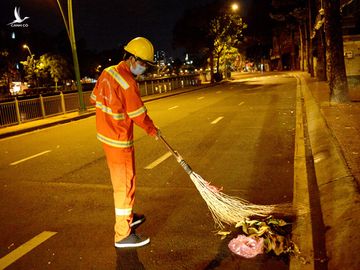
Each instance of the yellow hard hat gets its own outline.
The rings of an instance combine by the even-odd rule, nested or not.
[[[144,61],[152,63],[154,63],[154,49],[152,43],[147,39],[143,37],[138,37],[133,39],[124,47],[125,51],[126,51],[130,53]]]

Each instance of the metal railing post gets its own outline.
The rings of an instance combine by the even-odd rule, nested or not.
[[[40,93],[40,103],[42,116],[44,119],[46,115],[45,113],[45,109],[44,102],[42,95]]]
[[[60,94],[61,108],[64,115],[66,112],[65,100],[63,92],[61,90]]]
[[[16,97],[15,96],[15,101],[16,115],[18,124],[21,124],[21,118],[19,106],[19,103]]]

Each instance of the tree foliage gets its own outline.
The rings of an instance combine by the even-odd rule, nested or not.
[[[69,78],[70,74],[68,64],[66,60],[60,56],[59,55],[45,54],[40,57],[40,67],[42,67],[42,70],[46,78],[50,76],[55,81],[57,81]]]
[[[9,55],[9,51],[5,49],[0,50],[0,95],[2,92],[7,93],[9,89],[10,79],[16,72],[13,67],[13,64],[10,59]]]
[[[240,44],[243,38],[243,31],[247,26],[239,15],[231,14],[223,14],[213,19],[210,23],[209,31],[209,35],[213,43],[213,51],[214,59],[216,62],[217,71],[219,74],[222,70],[226,70],[229,64],[235,60],[238,52],[237,48]]]
[[[34,55],[30,55],[32,56],[28,56],[26,61],[21,61],[21,63],[24,67],[25,75],[25,79],[32,85],[37,86],[36,66],[37,62],[35,59]]]
[[[35,59],[34,55],[28,56],[27,60],[21,62],[24,66],[26,80],[35,86],[48,86],[55,82],[55,84],[59,81],[67,79],[70,77],[69,65],[65,59],[62,56],[53,54],[45,54],[41,55],[39,59]]]
[[[292,70],[297,69],[297,65],[296,56],[297,52],[296,48],[299,47],[305,51],[306,49],[306,59],[310,49],[310,43],[308,42],[310,39],[307,28],[307,20],[308,14],[305,2],[297,1],[292,1],[286,4],[279,1],[278,3],[274,3],[271,12],[269,14],[273,24],[272,31],[273,38],[276,42],[273,43],[273,49],[277,55],[283,55],[288,54],[290,62],[283,63],[281,58],[276,69],[282,70],[284,68],[283,64],[289,65],[288,67]],[[301,58],[299,63],[302,70],[305,65],[304,55],[301,50],[299,53]],[[307,63],[306,67],[310,69],[311,63]]]
[[[210,65],[211,75],[213,75],[214,61],[215,60],[218,72],[223,72],[229,64],[235,60],[238,51],[239,43],[243,40],[242,32],[246,26],[242,19],[239,15],[233,14],[224,8],[224,4],[219,1],[214,3],[185,11],[182,18],[178,21],[174,29],[174,46],[185,48],[188,53],[197,55],[197,59],[208,59],[208,62],[204,61],[202,66]]]

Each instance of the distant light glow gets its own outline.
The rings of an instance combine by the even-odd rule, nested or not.
[[[239,9],[239,5],[237,3],[233,3],[231,6],[231,8],[233,11],[237,11]]]
[[[21,89],[21,82],[12,82],[10,88],[10,92],[14,95],[16,95],[20,93]]]

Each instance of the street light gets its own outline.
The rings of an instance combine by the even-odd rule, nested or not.
[[[239,5],[237,3],[233,3],[231,6],[232,11],[236,12],[239,8]]]
[[[68,12],[67,14],[68,20],[66,20],[62,7],[59,0],[57,0],[58,5],[64,22],[65,26],[69,39],[72,51],[75,75],[78,92],[79,98],[80,107],[80,111],[82,112],[86,111],[86,107],[83,98],[82,90],[82,86],[80,80],[80,75],[79,64],[77,54],[75,35],[74,28],[73,19],[72,4],[72,0],[68,0],[67,3]]]
[[[31,57],[32,55],[30,48],[27,44],[24,44],[23,47],[25,49],[27,49],[30,55]]]

